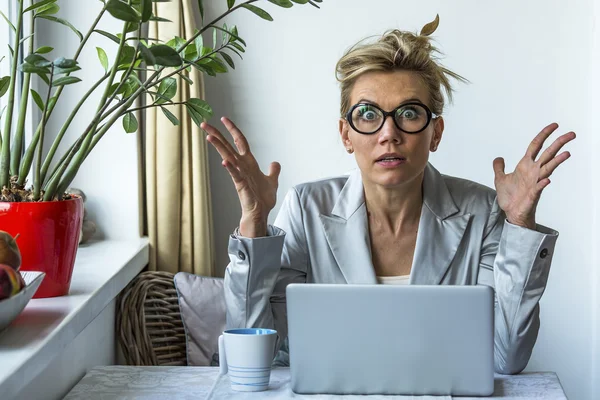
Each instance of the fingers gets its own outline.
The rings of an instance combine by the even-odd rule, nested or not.
[[[221,120],[232,136],[235,144],[240,154],[243,155],[249,151],[249,146],[247,141],[245,137],[242,133],[232,121],[225,117],[224,116]]]
[[[553,142],[551,146],[550,146],[543,152],[538,161],[542,166],[551,161],[556,155],[564,145],[576,138],[576,134],[573,132],[569,132],[562,135]]]
[[[535,160],[543,146],[546,139],[558,128],[558,124],[552,123],[543,129],[532,141],[528,147],[526,154],[529,157],[533,160]]]
[[[270,165],[269,169],[268,176],[276,179],[277,181],[281,170],[281,165],[277,162],[272,162]]]
[[[499,157],[493,160],[493,167],[496,178],[500,178],[504,176],[505,174],[505,162],[503,158]]]
[[[235,153],[230,150],[222,141],[218,139],[215,135],[209,134],[206,138],[207,141],[212,144],[220,155],[224,162],[229,161],[230,163],[234,163],[236,158]]]
[[[219,130],[204,121],[200,126],[209,136],[213,136],[219,141],[220,141],[227,151],[234,157],[237,153],[233,147],[224,137]],[[209,140],[213,145],[215,144]],[[207,141],[209,138],[207,136]]]
[[[539,198],[539,196],[544,188],[548,186],[551,182],[550,179],[546,178],[544,178],[537,183],[536,188],[536,194]]]
[[[567,150],[552,159],[544,165],[543,165],[541,169],[540,178],[548,178],[554,171],[558,166],[568,159],[571,155]]]
[[[244,180],[244,178],[240,172],[237,167],[236,167],[230,162],[226,160],[222,160],[222,164],[227,170],[230,174],[233,180],[236,185],[242,183]]]

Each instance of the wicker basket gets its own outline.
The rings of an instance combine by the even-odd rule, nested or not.
[[[186,339],[172,273],[155,271],[140,273],[120,294],[117,301],[118,308],[116,325],[118,342],[128,365],[165,366],[187,366],[186,355]]]

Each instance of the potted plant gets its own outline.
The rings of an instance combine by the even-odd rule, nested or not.
[[[110,127],[121,120],[126,132],[136,132],[138,123],[134,113],[136,100],[149,95],[152,100],[141,108],[158,107],[173,124],[179,124],[179,119],[165,107],[175,103],[171,100],[177,92],[176,74],[188,84],[194,84],[185,74],[191,67],[211,76],[228,71],[228,67],[235,68],[233,56],[241,56],[247,46],[235,26],[220,25],[224,17],[240,9],[246,9],[266,20],[273,20],[270,15],[255,4],[258,0],[239,1],[227,0],[227,10],[210,22],[204,21],[203,0],[198,0],[202,21],[195,34],[187,38],[174,37],[165,44],[143,35],[145,22],[151,21],[170,22],[153,14],[152,3],[171,0],[100,0],[104,6],[84,35],[69,22],[56,16],[60,0],[17,0],[18,9],[16,21],[1,15],[16,35],[7,58],[11,66],[9,76],[0,77],[0,96],[7,96],[6,107],[0,113],[0,229],[18,236],[22,255],[22,270],[44,271],[46,277],[36,296],[41,298],[67,294],[77,248],[83,213],[82,198],[66,193],[80,167]],[[48,119],[59,102],[64,86],[80,84],[78,58],[92,35],[102,35],[112,40],[117,49],[113,60],[109,60],[104,49],[97,48],[98,58],[105,71],[82,96],[51,142],[47,140],[46,126]],[[80,42],[75,54],[69,57],[50,57],[53,47],[35,47],[35,27],[40,18],[68,26],[79,38]],[[96,90],[102,93],[94,114],[89,116],[86,127],[64,153],[58,154],[59,147],[67,130],[80,109]],[[213,115],[208,103],[198,98],[190,98],[184,101],[188,116],[198,125]],[[41,110],[41,117],[29,143],[25,143],[25,123],[30,99]],[[97,29],[98,22],[109,15],[122,21],[122,30],[117,34]],[[323,0],[265,0],[285,8],[298,4],[309,4],[316,7]],[[20,104],[15,103],[16,85],[22,75]],[[32,79],[41,79],[43,89],[39,93],[31,87]],[[23,32],[23,20],[30,20],[30,32]],[[203,33],[212,34],[212,43],[203,42]],[[28,186],[28,176],[33,183]]]

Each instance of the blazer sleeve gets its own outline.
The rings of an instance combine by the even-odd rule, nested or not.
[[[540,324],[539,315],[539,303],[546,286],[558,232],[540,225],[533,230],[510,224],[495,200],[486,226],[481,253],[478,283],[490,286],[495,289],[495,325],[494,348],[494,364],[496,372],[502,374],[515,374],[521,372],[527,365],[536,341]]]
[[[278,333],[277,351],[287,336],[286,288],[289,283],[305,283],[308,267],[308,254],[303,222],[303,212],[297,190],[292,188],[285,197],[275,222],[275,226],[268,225],[268,236],[259,238],[246,238],[235,234],[230,236],[228,250],[230,260],[225,273],[224,287],[226,307],[226,325],[228,329],[235,328],[255,327],[276,329]]]

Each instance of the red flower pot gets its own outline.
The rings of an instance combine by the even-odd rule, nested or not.
[[[83,200],[78,197],[73,199],[61,201],[35,202],[0,202],[0,230],[4,230],[13,236],[19,234],[17,241],[22,257],[22,264],[20,269],[26,271],[41,271],[47,274],[33,298],[55,297],[68,294],[83,218]]]

